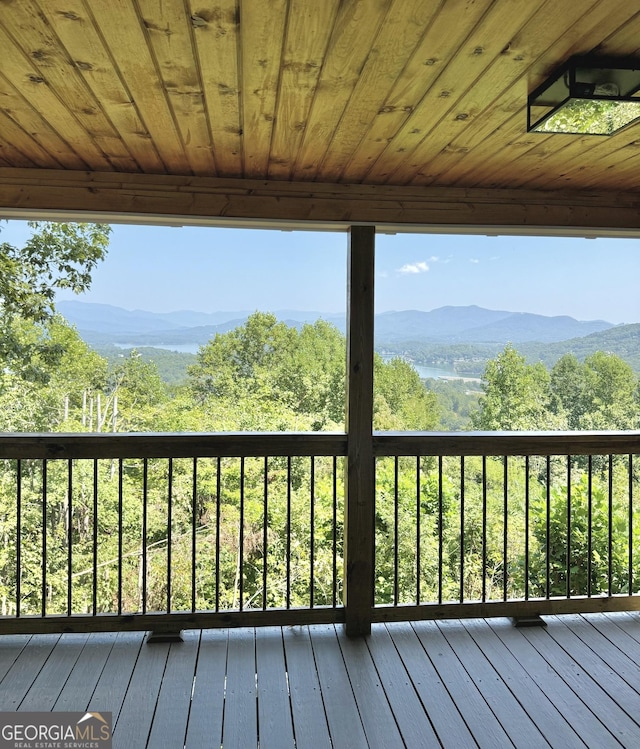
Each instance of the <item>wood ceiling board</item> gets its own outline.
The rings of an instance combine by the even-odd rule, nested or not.
[[[243,175],[242,154],[242,124],[240,106],[238,55],[240,17],[238,3],[234,0],[219,0],[215,7],[203,6],[193,0],[189,0],[188,7],[191,16],[198,60],[205,93],[205,106],[212,135],[213,154],[218,174],[232,176]]]
[[[103,153],[114,168],[129,171],[136,168],[135,162],[101,108],[101,104],[87,86],[78,68],[44,19],[37,5],[28,0],[18,3],[12,3],[10,9],[4,12],[0,11],[0,22],[13,41],[21,48],[23,55],[27,56],[35,70],[35,77],[44,79],[47,86],[54,90],[58,99],[84,130],[88,139]]]
[[[426,26],[426,30],[418,46],[394,85],[373,121],[372,125],[348,165],[348,172],[352,181],[362,181],[372,172],[380,182],[380,175],[376,170],[376,162],[406,122],[431,90],[445,69],[451,49],[464,41],[486,12],[492,1],[474,2],[467,0],[455,0],[442,5]],[[423,137],[427,136],[428,125],[419,118],[412,118],[411,133]]]
[[[352,183],[521,187],[529,185],[556,189],[612,186],[640,192],[635,165],[640,126],[633,126],[611,138],[525,134],[526,94],[569,56],[594,50],[611,55],[640,54],[640,7],[615,0],[388,0],[221,0],[212,7],[192,0],[6,0],[0,4],[0,107],[11,120],[1,133],[3,165],[208,176]]]
[[[324,158],[317,178],[326,181],[345,180],[345,167],[366,135],[371,123],[380,111],[389,93],[420,41],[425,27],[432,15],[431,6],[423,0],[395,0],[380,27],[377,35],[372,41],[372,49],[363,68],[343,116],[336,130],[330,149]]]
[[[269,3],[259,0],[242,0],[241,13],[242,32],[241,57],[243,132],[242,142],[244,173],[248,178],[267,177],[273,127],[275,119],[277,92],[285,25],[288,5],[287,0],[273,0]]]
[[[325,0],[311,5],[304,0],[290,0],[290,8],[286,28],[277,100],[276,118],[274,123],[269,165],[269,178],[289,179],[293,173],[299,148],[302,142],[308,118],[334,22],[339,0]]]
[[[371,49],[371,40],[377,36],[378,31],[389,9],[391,0],[380,0],[375,3],[367,3],[362,0],[348,0],[340,4],[334,30],[324,62],[296,164],[295,177],[304,181],[316,179],[323,159],[328,151],[335,131],[346,109]],[[369,29],[369,33],[363,33],[363,28]]]
[[[7,142],[0,136],[0,157],[2,160],[3,164],[14,166],[28,167],[35,168],[37,165],[11,143]],[[4,132],[3,129],[0,129],[0,134]]]
[[[117,75],[125,82],[146,129],[150,134],[167,171],[190,174],[190,166],[157,68],[157,64],[150,48],[147,31],[130,0],[109,0],[109,3],[91,2],[91,9],[98,31],[110,50]]]
[[[58,134],[22,94],[7,79],[0,75],[0,109],[34,139],[41,148],[47,151],[60,167],[70,169],[84,169],[88,166]]]
[[[138,0],[138,5],[163,82],[192,172],[197,175],[215,174],[215,166],[211,146],[211,136],[204,106],[204,93],[193,48],[192,23],[182,4],[166,3],[161,0]]]
[[[48,169],[54,169],[61,168],[62,164],[59,162],[18,124],[6,113],[0,109],[0,132],[11,144],[15,152],[21,153],[22,155],[29,154],[28,159],[33,166]]]
[[[619,22],[613,19],[610,6],[605,2],[593,2],[588,13],[584,13],[584,7],[573,4],[566,8],[567,18],[570,22],[570,32],[559,29],[553,14],[543,14],[544,33],[541,32],[541,20],[536,16],[515,36],[504,54],[499,56],[491,70],[491,76],[494,81],[510,81],[508,88],[500,93],[483,91],[487,104],[486,110],[474,123],[449,141],[435,158],[429,161],[427,173],[417,172],[412,181],[422,184],[433,184],[444,178],[448,184],[457,184],[463,175],[470,184],[475,177],[476,183],[488,181],[486,177],[481,181],[478,165],[486,165],[491,173],[489,180],[495,180],[495,154],[503,158],[515,142],[516,151],[509,156],[508,164],[512,170],[514,161],[535,146],[540,134],[526,132],[526,101],[528,93],[547,77],[545,59],[567,59],[575,54],[583,53],[601,38],[603,23],[615,28]],[[496,128],[496,112],[503,123]],[[508,68],[504,73],[496,68],[503,64]],[[507,72],[511,65],[514,71]]]
[[[162,173],[166,171],[151,136],[141,118],[125,82],[119,77],[113,60],[83,0],[41,0],[41,7],[46,8],[48,22],[76,64],[87,85],[100,103],[140,170],[149,173]]]
[[[544,4],[542,0],[513,0],[510,6],[513,12],[507,15],[494,3],[448,62],[435,84],[382,154],[369,174],[367,179],[405,185],[444,147],[453,134],[474,126],[481,100],[477,97],[467,103],[465,97],[473,96],[473,89],[481,89],[485,86],[504,86],[504,80],[492,80],[488,72],[496,58],[500,57],[527,19]],[[468,103],[477,108],[469,108]]]
[[[60,100],[45,78],[6,33],[2,26],[3,12],[0,4],[0,48],[4,52],[2,60],[2,77],[22,93],[22,94],[37,111],[46,115],[47,120],[58,134],[86,164],[91,169],[113,170],[112,166],[103,153],[95,144],[86,131]]]

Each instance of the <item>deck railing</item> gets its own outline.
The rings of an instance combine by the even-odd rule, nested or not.
[[[344,573],[350,563],[344,537],[347,436],[343,434],[268,434],[132,435],[0,435],[0,632],[136,629],[171,630],[192,627],[344,621]],[[375,525],[371,620],[451,616],[520,615],[640,607],[640,435],[636,433],[590,433],[376,434],[373,438],[376,492],[370,499]]]
[[[640,607],[640,444],[638,433],[607,432],[579,433],[471,433],[444,435],[406,434],[378,435],[373,439],[376,458],[376,520],[375,605],[374,620],[466,616],[510,615],[515,617],[564,612],[635,608]]]

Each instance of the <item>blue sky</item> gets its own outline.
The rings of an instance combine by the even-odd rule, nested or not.
[[[640,239],[608,239],[541,238],[398,234],[377,236],[376,283],[376,311],[415,309],[428,310],[447,305],[479,305],[487,308],[626,323],[640,321],[638,285],[640,266]],[[278,230],[244,230],[191,227],[178,228],[114,225],[108,256],[95,272],[92,289],[79,300],[154,311],[189,309],[201,311],[270,310],[290,309],[319,311],[327,314],[344,312],[346,301],[346,235],[342,233],[283,232]],[[0,241],[18,245],[29,233],[25,222],[0,223]]]

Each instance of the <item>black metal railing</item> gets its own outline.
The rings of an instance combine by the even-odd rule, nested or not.
[[[375,618],[491,614],[519,614],[601,609],[607,606],[636,608],[640,582],[640,444],[637,433],[475,434],[453,435],[377,435],[375,439],[376,463]]]
[[[342,588],[344,435],[260,435],[259,441],[245,435],[110,435],[90,436],[51,435],[39,438],[17,435],[0,450],[20,457],[5,457],[0,466],[0,508],[3,530],[1,553],[3,622],[46,619],[47,626],[77,626],[89,617],[150,626],[144,617],[164,615],[163,624],[170,617],[205,623],[251,620],[254,615],[276,612],[274,621],[295,621],[299,609],[325,620],[340,618]]]
[[[117,435],[0,435],[0,633],[130,628],[162,630],[233,624],[284,624],[344,621],[344,569],[351,569],[344,537],[347,435],[303,434]],[[640,437],[639,433],[590,433],[374,434],[375,495],[370,498],[370,511],[375,518],[371,620],[448,616],[511,615],[640,607]]]

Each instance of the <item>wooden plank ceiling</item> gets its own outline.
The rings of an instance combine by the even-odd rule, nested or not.
[[[640,150],[640,123],[609,138],[526,133],[526,97],[551,71],[573,54],[640,55],[640,2],[632,0],[233,0],[0,0],[0,168],[39,169],[325,183],[425,187],[640,191],[637,156]]]

